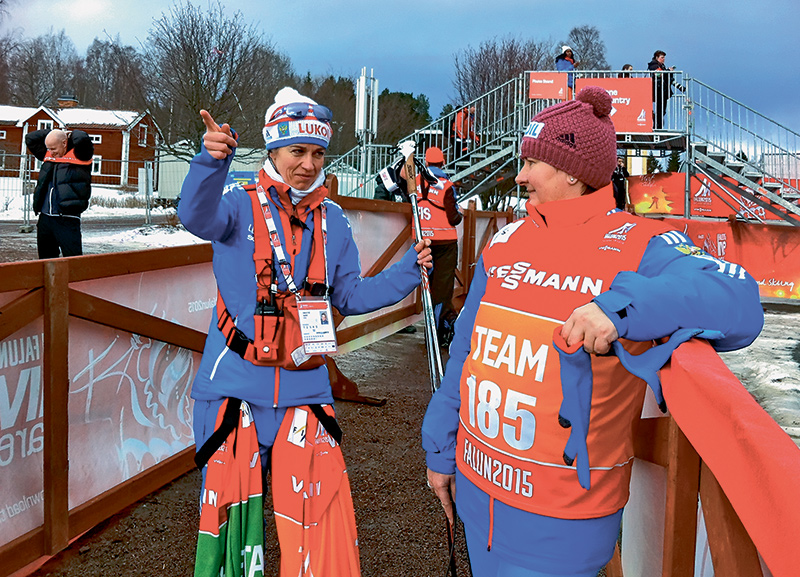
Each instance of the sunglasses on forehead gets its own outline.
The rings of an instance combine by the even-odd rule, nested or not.
[[[332,119],[332,113],[330,109],[325,106],[317,104],[301,103],[290,103],[276,110],[272,115],[271,120],[283,116],[287,116],[293,119],[301,119],[307,117],[310,111],[317,120],[329,123]]]

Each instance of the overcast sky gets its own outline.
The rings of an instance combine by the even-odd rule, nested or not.
[[[298,73],[357,76],[363,66],[374,71],[382,89],[428,95],[434,118],[453,97],[453,55],[467,46],[477,47],[481,41],[509,35],[522,39],[551,40],[555,49],[574,26],[589,25],[597,27],[606,46],[606,58],[613,69],[630,62],[636,70],[645,69],[656,49],[667,52],[666,63],[800,133],[800,75],[795,65],[799,45],[800,4],[799,0],[665,0],[657,3],[638,0],[577,0],[560,2],[553,0],[406,0],[400,3],[393,0],[228,0],[221,2],[229,12],[240,11],[260,27],[281,51],[289,55]],[[10,14],[0,26],[0,32],[20,27],[27,38],[64,28],[82,55],[94,38],[120,37],[123,43],[139,47],[145,43],[152,24],[170,4],[163,0],[11,0]],[[265,109],[274,96],[265,95]],[[208,1],[194,2],[206,8]]]

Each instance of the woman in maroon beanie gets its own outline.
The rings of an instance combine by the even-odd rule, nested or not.
[[[422,429],[423,446],[427,453],[428,481],[452,522],[455,502],[464,525],[473,573],[482,577],[543,577],[558,576],[593,577],[611,558],[619,532],[622,510],[628,499],[633,453],[632,425],[642,412],[646,383],[624,369],[619,358],[651,349],[655,340],[688,328],[715,333],[707,338],[717,350],[731,350],[749,345],[759,333],[764,320],[756,282],[740,266],[715,259],[693,245],[688,237],[660,221],[641,218],[616,209],[611,182],[617,156],[615,130],[610,118],[611,98],[602,88],[589,86],[573,100],[550,107],[537,114],[523,135],[520,151],[523,165],[515,181],[528,191],[527,216],[499,230],[480,257],[466,302],[458,319],[444,380],[428,406]]]

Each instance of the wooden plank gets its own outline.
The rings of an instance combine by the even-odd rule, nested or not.
[[[714,475],[703,462],[700,477],[700,495],[714,570],[715,577],[763,576],[761,566],[756,548]]]
[[[0,340],[4,340],[39,317],[43,315],[44,307],[43,297],[44,293],[42,289],[38,288],[31,291],[9,303],[0,310]]]
[[[478,255],[482,252],[491,239],[498,231],[497,220],[497,216],[492,216],[486,228],[479,244],[477,248],[476,255],[476,260]]]
[[[195,448],[193,444],[192,446],[168,458],[154,466],[77,507],[70,514],[70,537],[74,538],[78,536],[127,507],[195,468],[194,461]]]
[[[43,382],[44,388],[43,410],[44,414],[43,477],[44,505],[44,553],[50,555],[54,554],[66,547],[69,541],[68,512],[68,408],[69,386],[68,353],[69,332],[68,327],[68,274],[69,264],[63,259],[53,259],[45,262],[44,318]]]
[[[43,546],[44,540],[44,529],[40,526],[0,547],[0,575],[10,575],[36,561],[45,555]]]
[[[5,263],[0,264],[0,292],[8,292],[16,290],[28,290],[32,288],[41,287],[44,281],[44,263],[47,261],[29,261],[25,262]]]
[[[210,242],[200,244],[132,251],[127,251],[75,257],[69,259],[70,282],[77,282],[87,280],[173,268],[205,263],[211,261],[213,254]]]
[[[463,224],[462,247],[463,260],[461,269],[465,271],[465,286],[470,286],[474,275],[474,264],[478,261],[478,256],[475,251],[476,223],[475,209],[476,205],[474,200],[470,200],[468,204],[469,208],[465,211]]]
[[[206,334],[195,330],[106,300],[74,289],[69,289],[69,309],[71,315],[89,321],[151,338],[197,352],[203,352]]]
[[[668,442],[670,428],[669,417],[639,419],[634,425],[634,433],[633,437],[634,453],[636,457],[666,468],[669,464]]]
[[[339,344],[347,343],[414,314],[418,311],[415,303],[390,312],[377,317],[372,318],[362,323],[336,331]]]
[[[376,275],[383,271],[392,259],[405,244],[409,239],[409,231],[404,229],[397,236],[390,244],[387,248],[378,258],[375,262],[363,276],[366,277],[371,277]]]
[[[664,536],[664,553],[662,569],[662,577],[672,577],[680,575],[692,575],[694,570],[696,539],[700,459],[688,440],[678,427],[674,420],[669,417],[668,446],[667,487]]]

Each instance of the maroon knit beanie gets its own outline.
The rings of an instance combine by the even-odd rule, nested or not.
[[[611,98],[605,90],[596,86],[588,86],[581,90],[576,99],[551,106],[538,113],[526,130],[521,143],[520,154],[522,158],[532,158],[546,163],[569,174],[593,189],[599,189],[609,184],[617,163],[616,132],[609,115],[612,108]]]

